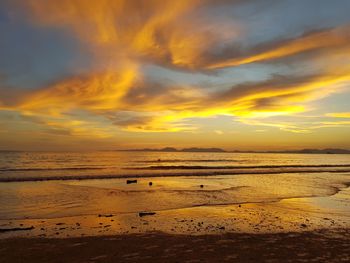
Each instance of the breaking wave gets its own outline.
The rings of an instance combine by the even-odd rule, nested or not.
[[[132,171],[107,174],[78,174],[53,175],[47,176],[43,175],[25,176],[0,176],[0,182],[13,182],[36,181],[66,180],[79,180],[102,179],[127,178],[157,177],[186,176],[203,176],[232,175],[255,174],[272,174],[295,173],[340,173],[338,172],[350,173],[350,166],[296,166],[298,167],[290,166],[278,166],[277,169],[273,169],[269,166],[264,169],[253,167],[248,167],[252,169],[245,168],[241,169],[230,169],[226,168],[220,169],[182,169],[174,169],[173,171],[165,170],[151,170],[140,172],[136,170]]]

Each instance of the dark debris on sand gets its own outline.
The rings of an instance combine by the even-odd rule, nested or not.
[[[157,214],[154,212],[139,212],[139,217],[149,216]]]
[[[17,231],[22,231],[33,230],[34,228],[34,226],[29,226],[31,227],[22,227],[6,228],[0,228],[0,233],[8,232]]]

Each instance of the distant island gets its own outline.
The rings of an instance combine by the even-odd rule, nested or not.
[[[194,147],[188,148],[178,149],[171,147],[164,147],[166,148],[156,149],[149,148],[139,149],[134,149],[118,150],[121,151],[136,151],[153,152],[228,152],[220,148],[200,148]]]
[[[212,147],[207,148],[195,147],[185,148],[179,149],[172,147],[166,147],[162,148],[152,148],[132,149],[128,149],[106,150],[101,151],[109,151],[132,152],[199,152],[206,153],[204,152],[213,153],[277,153],[294,154],[292,153],[299,154],[350,154],[350,150],[346,149],[333,148],[319,149],[310,149],[288,150],[256,150],[258,151],[250,150],[225,150],[220,148]],[[0,149],[0,153],[16,153],[27,152],[22,150],[14,150]]]
[[[120,151],[132,151],[155,152],[202,152],[225,153],[286,153],[309,154],[350,154],[350,150],[344,149],[331,148],[321,149],[311,149],[291,150],[269,151],[245,151],[239,150],[227,151],[223,149],[219,148],[201,148],[193,147],[189,148],[177,149],[173,147],[165,147],[163,148],[158,148],[160,149],[154,148],[133,149],[117,150]]]
[[[328,148],[324,149],[308,149],[294,150],[290,150],[272,151],[244,151],[247,152],[266,153],[288,153],[307,154],[350,154],[350,150],[344,149],[331,148]],[[242,151],[234,151],[237,152],[244,152]]]

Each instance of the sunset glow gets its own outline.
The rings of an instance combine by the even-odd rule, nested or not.
[[[350,130],[350,21],[347,11],[350,7],[349,1],[324,1],[323,6],[317,1],[256,1],[142,0],[138,1],[118,0],[45,0],[5,1],[0,4],[0,27],[2,38],[0,42],[0,149],[29,150],[73,150],[151,148],[170,146],[177,147],[221,147],[225,149],[256,150],[311,148],[350,148],[349,134]]]

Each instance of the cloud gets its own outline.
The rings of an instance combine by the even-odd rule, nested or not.
[[[220,135],[224,134],[224,132],[220,130],[214,130],[214,133],[218,135]]]
[[[96,71],[59,80],[44,87],[26,91],[9,87],[0,87],[0,108],[22,112],[27,120],[49,127],[52,132],[83,135],[94,132],[102,137],[111,135],[116,127],[129,131],[163,132],[192,131],[198,128],[186,121],[195,118],[206,118],[221,115],[228,115],[245,124],[271,126],[289,131],[306,132],[310,129],[286,123],[273,123],[265,120],[270,117],[294,115],[309,110],[309,102],[317,100],[339,91],[340,86],[350,81],[350,70],[347,63],[339,63],[338,56],[345,62],[349,59],[349,47],[350,27],[346,25],[340,27],[305,33],[297,37],[283,40],[279,39],[258,45],[246,50],[236,41],[244,31],[244,25],[237,21],[226,17],[218,18],[211,15],[209,10],[212,5],[217,5],[219,1],[180,0],[176,1],[152,0],[129,1],[125,0],[91,0],[30,0],[16,2],[17,7],[25,10],[31,20],[39,27],[58,28],[69,31],[77,37],[83,46],[88,46],[97,64],[104,65]],[[198,70],[210,72],[227,67],[237,67],[244,64],[281,60],[297,54],[303,54],[313,52],[317,58],[328,64],[316,73],[299,75],[290,74],[280,75],[273,75],[267,80],[240,84],[228,87],[223,91],[216,89],[208,90],[197,85],[189,86],[176,83],[164,84],[147,78],[142,72],[142,65],[147,64],[157,64],[161,66],[191,71]],[[77,111],[82,111],[90,115],[101,117],[112,126],[102,127],[79,116],[72,116]],[[220,3],[232,3],[232,1],[220,1]]]
[[[350,28],[349,24],[340,27],[309,32],[307,32],[300,36],[295,38],[282,40],[278,39],[270,42],[261,44],[250,49],[243,54],[230,47],[221,54],[222,59],[208,65],[207,68],[212,69],[231,67],[258,62],[263,62],[283,58],[302,53],[313,51],[313,52],[322,50],[324,52],[331,50],[333,51],[340,48],[349,48]]]
[[[116,113],[108,113],[104,115],[110,120],[111,120],[113,125],[120,127],[123,131],[144,132],[169,132],[188,131],[194,128],[187,128],[186,125],[166,122],[161,120],[161,115],[156,116],[155,114],[146,113],[130,112],[125,112],[119,111]]]
[[[29,92],[25,95],[22,94],[22,99],[18,102],[12,101],[12,104],[18,105],[18,108],[24,111],[31,111],[42,112],[47,114],[56,115],[69,111],[75,108],[88,109],[96,111],[114,109],[117,107],[121,97],[123,97],[130,87],[135,79],[135,72],[131,69],[120,73],[112,73],[94,74],[86,76],[80,76],[65,79],[43,88]]]
[[[262,119],[274,116],[292,115],[307,110],[307,103],[339,91],[339,85],[350,81],[350,74],[340,75],[308,75],[296,77],[288,76],[274,76],[266,81],[236,85],[225,91],[210,91],[196,87],[166,86],[161,84],[135,78],[132,72],[118,75],[89,76],[64,80],[44,89],[36,90],[22,97],[21,101],[7,107],[24,112],[31,116],[36,114],[58,119],[72,118],[71,112],[82,110],[94,115],[101,116],[107,119],[113,124],[129,131],[173,131],[190,131],[197,128],[185,122],[186,120],[196,118],[205,118],[220,115],[228,115],[239,118],[243,123],[249,123],[244,119]]]
[[[64,0],[60,1],[50,0],[30,0],[26,1],[17,1],[17,8],[25,9],[25,13],[29,14],[31,20],[41,26],[60,28],[73,32],[84,44],[89,46],[98,59],[112,56],[113,60],[144,60],[165,65],[190,68],[199,66],[207,51],[239,34],[239,26],[230,24],[223,18],[212,17],[206,10],[211,6],[218,5],[229,2],[233,4],[241,1],[177,0],[179,1],[149,0],[132,1],[124,0],[93,0],[89,1],[81,0]],[[115,61],[110,63],[114,65]]]
[[[336,75],[331,74],[327,75],[319,74],[321,75],[287,76],[274,76],[270,79],[262,82],[241,84],[234,86],[226,91],[212,94],[206,105],[211,104],[216,108],[227,109],[226,113],[230,113],[233,115],[243,117],[266,117],[280,115],[286,115],[304,111],[306,103],[315,100],[325,97],[340,90],[339,85],[349,82],[350,79],[348,74]]]
[[[350,29],[349,25],[315,31],[309,31],[293,38],[277,39],[254,46],[247,50],[239,40],[245,32],[245,25],[239,21],[226,16],[217,17],[211,14],[211,9],[216,6],[227,4],[239,6],[243,1],[180,0],[176,1],[152,0],[129,1],[125,0],[94,0],[90,1],[78,0],[30,0],[26,1],[17,1],[17,6],[26,11],[32,21],[41,26],[60,28],[73,32],[82,42],[85,46],[89,46],[96,60],[101,60],[109,67],[115,67],[116,64],[121,65],[126,61],[136,63],[152,63],[167,67],[202,71],[237,66],[245,64],[275,60],[309,52],[325,52],[349,46]]]
[[[350,112],[336,112],[334,113],[328,113],[324,116],[330,117],[339,118],[350,118]]]

